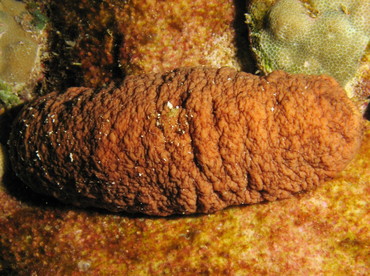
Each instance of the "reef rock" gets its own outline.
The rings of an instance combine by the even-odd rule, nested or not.
[[[88,274],[103,275],[192,275],[196,274],[221,275],[250,275],[285,274],[318,275],[322,274],[369,275],[369,225],[370,141],[369,123],[366,122],[367,129],[359,153],[340,176],[324,184],[315,190],[286,200],[244,207],[233,207],[210,215],[160,218],[103,212],[95,209],[84,210],[64,205],[51,198],[34,193],[9,171],[4,176],[4,181],[0,183],[0,274],[11,275],[84,275]],[[161,40],[149,35],[139,41],[132,35],[130,49],[144,49],[146,40],[152,46],[143,51],[135,50],[142,55],[156,55],[142,64],[123,47],[124,32],[115,32],[116,28],[124,23],[116,24],[114,17],[122,12],[109,12],[114,6],[119,7],[136,3],[136,8],[126,8],[137,14],[132,16],[153,17],[150,24],[165,17],[166,9],[156,13],[146,9],[149,4],[140,11],[140,5],[150,1],[40,1],[39,4],[45,8],[52,19],[50,37],[50,58],[45,64],[47,80],[43,85],[52,88],[87,85],[98,88],[111,79],[121,82],[126,70],[139,73],[163,62],[155,52],[161,48],[166,57],[178,56],[175,47],[166,49]],[[197,7],[211,7],[211,3],[216,4],[214,16],[226,16],[225,22],[231,22],[230,32],[244,20],[246,2],[186,1]],[[184,48],[185,57],[196,61],[204,58],[205,51],[194,51]],[[206,47],[212,37],[212,32],[189,44],[193,47]],[[208,21],[199,20],[191,27],[203,34]],[[166,7],[170,10],[186,10],[186,6],[176,5],[184,1],[171,1],[174,5]],[[213,66],[239,63],[235,59],[223,64],[213,55]],[[238,56],[247,49],[247,45],[243,48],[238,47],[227,57]],[[261,8],[274,1],[259,1]],[[140,27],[136,19],[127,26]],[[188,10],[186,22],[193,18]],[[229,16],[235,12],[236,22]],[[175,32],[184,29],[175,25]],[[175,63],[165,65],[178,67]],[[138,31],[126,27],[133,33]],[[211,8],[202,13],[212,12]],[[167,4],[161,1],[162,8]],[[226,9],[218,9],[217,5]]]

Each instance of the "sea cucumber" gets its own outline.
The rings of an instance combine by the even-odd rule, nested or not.
[[[17,175],[36,192],[54,196],[61,201],[79,206],[93,206],[110,210],[164,216],[174,214],[211,213],[232,205],[250,204],[287,198],[296,193],[314,188],[321,183],[336,176],[352,159],[360,146],[363,128],[361,116],[345,92],[333,78],[326,76],[292,75],[279,71],[261,77],[227,68],[216,69],[197,67],[193,68],[182,68],[159,74],[146,74],[126,77],[119,87],[112,85],[99,89],[73,87],[62,93],[53,92],[37,99],[24,106],[14,123],[8,144],[12,166]]]

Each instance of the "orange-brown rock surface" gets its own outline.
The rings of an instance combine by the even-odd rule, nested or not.
[[[121,81],[124,75],[131,74],[139,74],[143,72],[162,72],[185,66],[210,66],[215,67],[228,66],[238,69],[251,70],[253,66],[250,58],[248,44],[247,27],[244,23],[245,1],[228,1],[208,0],[186,1],[171,0],[167,1],[135,0],[126,1],[116,0],[92,1],[75,1],[69,0],[62,2],[48,0],[47,11],[51,13],[50,22],[52,28],[49,35],[50,41],[50,57],[47,61],[46,68],[48,79],[48,88],[58,89],[73,86],[101,87],[109,80]],[[46,4],[41,0],[42,5]]]

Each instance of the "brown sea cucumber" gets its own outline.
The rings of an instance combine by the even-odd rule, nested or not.
[[[94,206],[115,211],[137,212],[162,216],[174,214],[210,213],[232,205],[249,204],[286,198],[298,192],[314,188],[320,183],[337,175],[352,159],[360,145],[362,133],[362,118],[344,91],[333,78],[326,76],[291,75],[280,71],[261,77],[226,68],[216,69],[198,67],[177,69],[163,74],[147,74],[127,77],[119,87],[110,86],[97,90],[80,87],[69,88],[65,93],[51,93],[32,102],[25,106],[14,123],[9,143],[10,157],[13,168],[19,177],[37,192],[53,196],[64,202],[80,206]]]

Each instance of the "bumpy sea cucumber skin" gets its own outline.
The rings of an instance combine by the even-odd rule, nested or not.
[[[119,88],[109,87],[98,90],[83,88],[70,88],[64,94],[51,93],[25,106],[14,123],[9,144],[12,166],[20,178],[36,191],[54,196],[62,201],[81,206],[94,206],[115,211],[137,212],[163,216],[173,214],[211,213],[231,205],[249,204],[286,198],[298,192],[314,188],[320,183],[337,175],[353,157],[360,145],[362,129],[361,116],[335,80],[326,76],[290,75],[280,71],[261,77],[225,68],[218,69],[202,68],[182,68],[163,74],[151,74],[127,77]]]

